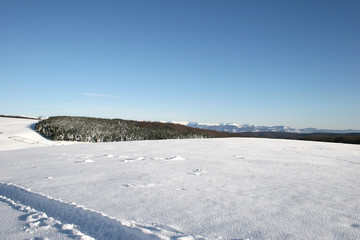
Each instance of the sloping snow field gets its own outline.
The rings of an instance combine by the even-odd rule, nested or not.
[[[64,145],[43,139],[29,128],[29,120],[0,118],[0,174],[0,239],[203,239],[360,239],[360,145],[297,141],[243,138],[146,141]],[[11,126],[13,139],[6,137]],[[17,137],[27,138],[27,141],[15,141]]]
[[[7,150],[22,149],[27,148],[48,146],[55,145],[68,145],[73,143],[61,141],[57,142],[51,141],[43,137],[37,133],[33,130],[38,120],[25,119],[17,118],[10,118],[0,117],[0,151]]]

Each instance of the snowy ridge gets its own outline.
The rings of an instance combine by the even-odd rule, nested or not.
[[[125,221],[114,218],[100,212],[85,208],[74,203],[69,203],[44,195],[40,193],[36,193],[15,184],[11,183],[0,182],[0,200],[7,203],[12,206],[16,206],[22,209],[30,209],[35,216],[39,219],[46,220],[59,228],[66,230],[70,230],[72,235],[81,239],[120,239],[124,240],[139,239],[181,239],[185,240],[196,239],[207,239],[202,237],[195,238],[170,228],[165,229],[157,226],[143,224],[132,221]]]

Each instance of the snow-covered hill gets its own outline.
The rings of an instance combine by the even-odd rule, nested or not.
[[[173,123],[185,125],[191,127],[218,131],[235,133],[250,132],[277,132],[300,133],[356,133],[360,132],[360,130],[355,130],[351,129],[341,130],[325,129],[309,128],[297,129],[286,126],[259,126],[247,124],[226,123],[214,124],[203,123],[191,122],[182,122],[172,121],[169,123]]]
[[[0,239],[203,239],[360,239],[360,145],[355,145],[289,140],[254,139],[246,138],[170,140],[105,143],[88,143],[68,145],[46,145],[42,147],[20,149],[25,144],[6,137],[1,144],[9,141],[15,150],[0,150]],[[12,124],[2,125],[1,131],[10,135],[7,125],[14,129],[27,129],[28,124],[14,119]],[[36,141],[29,135],[25,135],[31,140]]]
[[[65,141],[54,142],[46,139],[34,131],[35,124],[39,121],[38,120],[30,119],[18,118],[0,117],[0,151],[5,150],[19,149],[37,147],[50,146],[55,145],[72,144],[72,142],[63,142]]]

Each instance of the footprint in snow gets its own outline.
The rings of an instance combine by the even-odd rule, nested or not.
[[[124,156],[121,158],[125,158],[119,161],[122,163],[125,162],[137,161],[141,161],[146,160],[146,158],[142,156]]]
[[[180,156],[176,155],[175,156],[165,157],[152,157],[151,160],[158,160],[173,161],[181,161],[186,159]]]
[[[193,170],[193,172],[189,174],[198,176],[209,171],[202,169],[197,168],[199,169],[197,169]]]
[[[53,224],[53,219],[48,217],[45,213],[39,212],[32,212],[32,213],[24,215],[25,216],[20,217],[20,220],[24,220],[26,221],[26,225],[23,229],[27,232],[33,232],[42,229],[46,229],[50,228]]]
[[[79,161],[75,161],[75,163],[91,163],[96,162],[94,160],[90,159],[86,159]]]
[[[144,188],[151,187],[155,187],[155,184],[150,184],[144,183],[146,184],[138,184],[140,185],[132,184],[124,184],[123,186],[127,188]]]
[[[95,161],[91,159],[90,159],[86,159],[82,161],[85,163],[91,163]]]
[[[350,225],[352,226],[350,227],[356,228],[360,228],[360,225],[356,223],[354,223]]]
[[[83,233],[76,229],[77,227],[76,225],[72,224],[65,224],[61,226],[60,231],[61,232],[65,233],[65,234],[69,235],[69,237],[76,239],[92,240],[96,240],[95,239],[89,236],[83,234]]]
[[[177,155],[175,156],[165,158],[165,160],[176,161],[180,161],[185,160],[185,159]]]
[[[240,159],[244,159],[246,158],[240,155],[233,155],[233,158]]]

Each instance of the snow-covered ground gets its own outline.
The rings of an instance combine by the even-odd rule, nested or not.
[[[53,145],[74,144],[69,142],[54,142],[46,139],[34,131],[35,124],[39,121],[38,120],[15,118],[10,118],[0,117],[0,151],[4,150],[23,149],[25,148],[40,147]]]
[[[1,126],[0,159],[0,239],[203,239],[360,239],[360,145],[354,145],[286,140],[239,138],[148,141],[65,145],[51,142],[36,135],[21,135],[30,130],[28,122],[17,119],[2,119]],[[25,137],[27,141],[17,141],[5,136]],[[30,145],[39,147],[23,148]],[[31,145],[32,141],[40,143]]]

